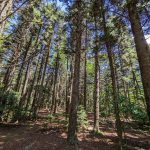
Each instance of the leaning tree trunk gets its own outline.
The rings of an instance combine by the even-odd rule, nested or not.
[[[23,96],[26,92],[27,87],[29,78],[30,76],[30,71],[31,61],[29,61],[26,68],[25,77],[23,82],[23,86],[21,92],[22,90],[21,95]]]
[[[21,85],[22,76],[25,64],[25,61],[28,53],[31,45],[32,43],[32,39],[33,39],[31,35],[29,42],[27,42],[27,43],[23,57],[22,63],[20,67],[16,82],[15,89],[14,87],[15,91],[18,91],[19,92]]]
[[[36,75],[37,75],[39,60],[41,58],[38,58],[38,60],[37,60],[34,73],[33,78],[31,81],[32,81],[31,86],[30,84],[27,90],[27,97],[26,95],[27,103],[25,109],[27,111],[29,107],[29,105],[31,101],[31,97],[34,87],[36,80]]]
[[[50,53],[51,39],[50,37],[48,44],[46,48],[47,48],[45,53],[44,56],[45,57],[44,60],[45,58],[44,63],[44,68],[42,74],[41,81],[40,85],[41,87],[46,89],[45,81],[46,75],[46,69],[48,65],[49,61]],[[38,102],[38,107],[37,112],[38,112],[42,105],[42,103],[44,103],[45,98],[45,94],[42,89],[41,91],[40,89],[38,100],[37,104]]]
[[[147,106],[147,112],[150,122],[150,49],[148,45],[144,36],[144,35],[140,21],[139,14],[138,16],[138,11],[136,5],[138,1],[136,0],[131,0],[133,1],[128,1],[128,3],[127,8],[128,6],[129,19],[131,23],[131,26],[134,38],[136,49],[137,54],[140,68],[141,72],[141,76],[144,90],[146,104]]]
[[[33,100],[32,105],[33,117],[36,118],[37,116],[38,105],[39,91],[41,90],[40,87],[39,88],[42,78],[42,73],[44,66],[43,68],[44,62],[44,56],[42,56],[40,64],[40,67],[38,73],[37,81],[36,86],[37,86],[35,91]]]
[[[3,82],[4,86],[4,90],[8,90],[9,86],[12,82],[13,75],[16,69],[16,66],[18,62],[18,57],[19,53],[20,45],[18,44],[16,49],[14,49],[13,53],[10,59],[10,62],[7,66],[7,70],[4,77]]]
[[[11,11],[13,3],[13,0],[1,0],[0,3],[0,34],[3,33],[4,29],[6,25],[6,21],[5,19],[7,16]],[[4,19],[5,21],[3,21]]]

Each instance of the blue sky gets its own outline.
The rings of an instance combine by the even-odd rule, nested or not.
[[[61,10],[65,11],[65,4],[64,3],[59,1],[60,0],[57,0],[57,4],[61,9]]]

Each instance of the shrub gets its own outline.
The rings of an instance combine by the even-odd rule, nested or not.
[[[50,123],[51,123],[54,118],[53,114],[48,114],[47,119]]]
[[[86,129],[88,125],[87,113],[86,112],[83,106],[81,104],[78,108],[77,117],[78,115],[78,121],[77,119],[78,124],[78,128],[81,128]]]
[[[18,110],[18,105],[20,97],[20,94],[19,93],[12,90],[8,91],[4,91],[2,86],[1,88],[0,86],[0,98],[1,102],[0,113],[2,120],[6,120],[4,121],[10,120],[12,119],[14,114],[15,114],[16,110]]]
[[[132,118],[135,120],[142,122],[146,122],[148,119],[147,115],[144,108],[141,107],[137,105],[133,105],[131,106],[132,110]]]

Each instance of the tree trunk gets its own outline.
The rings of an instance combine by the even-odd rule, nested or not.
[[[40,66],[37,79],[36,90],[35,91],[33,100],[32,105],[33,116],[35,119],[37,115],[38,105],[38,101],[39,95],[40,93],[38,92],[42,89],[40,89],[41,85],[40,87],[41,83],[40,85],[42,78],[42,73],[44,62],[44,56],[42,56],[40,64]],[[43,47],[42,45],[41,48]]]
[[[85,52],[84,56],[85,54],[84,59],[84,108],[86,111],[87,107],[87,83],[86,85],[87,79],[87,68],[86,70],[87,64],[87,55],[85,50]]]
[[[112,83],[113,93],[114,109],[115,116],[116,122],[117,134],[119,138],[119,141],[120,149],[122,149],[122,126],[120,118],[119,105],[117,90],[117,83],[116,78],[114,65],[114,61],[112,55],[112,51],[110,46],[107,42],[106,45],[108,54],[109,62],[111,74]]]
[[[65,108],[66,118],[67,118],[68,113],[69,115],[69,97],[68,99],[69,93],[69,74],[68,73],[69,69],[68,71],[69,66],[69,62],[68,64],[69,59],[67,55],[67,59],[66,72],[66,85],[65,98]]]
[[[86,53],[88,46],[88,37],[87,24],[87,20],[86,23],[86,29],[85,42],[85,48],[84,61],[84,108],[86,111],[87,107],[87,83],[86,85],[87,81],[87,51]]]
[[[54,80],[53,87],[54,85],[53,90],[52,100],[51,111],[53,113],[55,113],[55,109],[56,97],[56,85],[58,77],[59,61],[59,52],[57,52],[57,55],[55,63],[55,69]]]
[[[99,92],[100,92],[99,90],[100,86],[99,88],[100,84],[99,86],[100,80],[99,82],[100,78],[99,65],[99,48],[98,33],[97,23],[97,19],[98,15],[97,17],[98,11],[96,10],[98,10],[97,6],[99,7],[97,3],[98,2],[93,3],[95,4],[94,9],[94,13],[95,29],[95,44],[94,53],[95,57],[94,55],[95,62],[94,62],[95,64],[94,73],[95,71],[94,76],[95,74],[94,81],[94,91],[93,95],[94,103],[94,130],[97,134],[99,131],[99,99],[100,97],[99,94],[100,96]]]
[[[31,64],[30,60],[27,65],[25,76],[23,83],[23,85],[21,97],[19,104],[19,108],[22,109],[26,102],[26,98],[27,94],[26,90],[28,81],[29,80],[30,70],[30,62]]]
[[[146,104],[147,106],[147,112],[150,122],[150,49],[148,45],[144,36],[144,35],[140,21],[139,14],[138,16],[138,11],[136,6],[137,2],[137,0],[131,0],[133,1],[128,1],[128,6],[127,4],[128,9],[129,17],[131,24],[131,26],[134,38],[136,49],[137,54],[140,68],[141,72],[141,76],[144,90]]]
[[[107,37],[105,42],[107,50],[109,62],[111,77],[112,83],[113,95],[114,109],[116,124],[117,133],[119,140],[119,148],[122,149],[122,127],[120,117],[118,97],[117,88],[117,84],[115,70],[114,62],[113,57],[111,46],[110,38],[106,36],[110,35],[108,34],[108,30],[106,25],[105,14],[105,10],[103,8],[104,5],[103,0],[101,0],[102,17],[103,19],[103,26],[105,37]]]
[[[29,78],[30,74],[30,69],[31,61],[29,61],[27,65],[26,72],[25,73],[25,77],[23,83],[22,91],[21,95],[24,95],[26,92],[26,90]]]
[[[17,78],[16,84],[14,89],[16,90],[14,91],[19,91],[20,90],[22,77],[23,72],[25,64],[25,61],[29,50],[32,43],[32,37],[31,35],[30,40],[27,44],[25,50],[24,56],[23,57],[22,64],[21,64]]]
[[[95,70],[94,85],[94,96],[93,94],[94,102],[94,130],[95,132],[99,132],[99,97],[100,99],[99,95],[99,91],[100,93],[99,88],[99,81],[100,83],[99,79],[100,79],[99,67],[98,48],[99,47],[95,48]]]
[[[1,0],[0,3],[0,34],[3,33],[6,23],[6,20],[2,22],[1,22],[6,16],[7,18],[7,16],[11,11],[13,3],[13,0]]]
[[[27,96],[27,103],[25,109],[27,110],[29,106],[31,100],[31,96],[33,91],[36,80],[36,77],[38,76],[36,76],[38,68],[39,59],[39,57],[35,67],[34,75],[32,81],[31,87],[28,87]]]
[[[69,120],[68,132],[68,136],[67,138],[69,142],[76,145],[77,143],[77,112],[79,100],[79,88],[80,70],[80,59],[81,55],[80,53],[81,49],[81,45],[82,27],[82,16],[81,12],[82,4],[81,0],[80,1],[76,0],[74,5],[78,11],[76,11],[74,21],[73,23],[75,27],[75,35],[76,39],[75,48],[75,57],[74,72],[72,88],[71,104]]]

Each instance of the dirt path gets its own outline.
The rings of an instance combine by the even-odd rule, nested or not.
[[[64,122],[65,118],[61,116],[62,117],[57,116],[54,122],[47,125],[48,127],[47,129],[43,128],[44,120],[40,119],[36,122],[29,122],[26,124],[19,125],[17,124],[9,124],[5,125],[1,124],[0,127],[0,149],[7,150],[72,150],[75,148],[72,146],[67,144],[66,139],[67,135],[66,134],[66,129],[63,124],[62,122]],[[79,150],[117,150],[117,137],[113,126],[114,126],[112,122],[111,121],[107,121],[101,120],[100,127],[100,129],[103,133],[103,135],[94,135],[91,133],[92,129],[92,122],[93,116],[91,113],[89,116],[90,124],[91,124],[87,130],[78,133],[79,143]],[[127,145],[126,149],[137,150],[146,150],[150,149],[150,134],[146,131],[131,129],[126,129],[125,140],[126,145]],[[46,112],[42,112],[41,115],[43,117],[48,114]]]

